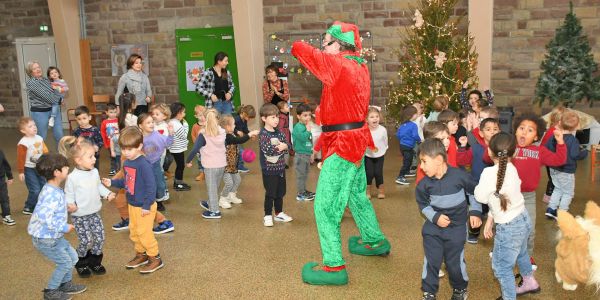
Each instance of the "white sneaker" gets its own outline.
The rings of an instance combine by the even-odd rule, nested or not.
[[[221,196],[219,200],[219,206],[222,208],[228,209],[232,207],[230,203],[228,198],[227,197],[223,197]]]
[[[3,216],[2,221],[3,223],[9,226],[12,226],[16,224],[16,222],[12,219],[11,215],[8,215],[4,217]]]
[[[273,227],[273,217],[270,215],[266,216],[264,216],[263,221],[263,225],[266,227]]]
[[[241,204],[243,202],[242,199],[238,198],[235,192],[230,192],[228,197],[230,202],[236,204]]]
[[[444,271],[440,269],[439,272],[438,277],[441,278],[445,276],[445,275]]]
[[[49,127],[53,127],[54,125],[54,117],[50,117],[48,123]]]
[[[293,218],[292,218],[283,212],[281,212],[276,216],[275,215],[274,220],[280,222],[289,222],[293,220]]]

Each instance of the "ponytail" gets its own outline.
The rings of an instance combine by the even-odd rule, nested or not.
[[[210,108],[212,109],[207,109],[205,112],[206,123],[205,132],[207,136],[211,136],[213,137],[218,135],[219,119],[219,115],[218,110]]]
[[[495,195],[500,199],[501,209],[502,211],[506,211],[509,201],[508,197],[504,194],[500,194],[500,191],[504,182],[508,160],[507,151],[505,150],[500,152],[498,156],[499,164],[497,176],[496,188]]]
[[[516,140],[514,136],[505,132],[501,132],[494,135],[491,139],[489,145],[493,157],[498,159],[498,167],[496,187],[494,195],[500,199],[501,209],[502,211],[506,211],[510,200],[505,194],[500,194],[500,191],[504,182],[508,162],[510,157],[514,156],[516,149]]]

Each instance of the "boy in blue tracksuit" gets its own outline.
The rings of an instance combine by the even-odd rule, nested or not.
[[[481,205],[473,199],[473,194],[476,183],[469,174],[457,168],[452,167],[447,164],[447,155],[443,143],[437,139],[427,139],[419,147],[420,166],[427,176],[418,183],[416,190],[416,198],[420,211],[426,218],[422,231],[425,258],[422,276],[422,283],[423,299],[436,299],[436,295],[439,285],[439,272],[442,262],[445,262],[453,292],[452,300],[467,299],[467,291],[468,279],[464,257],[464,247],[467,229],[466,225],[468,220],[472,227],[479,227],[481,223]],[[470,200],[471,207],[465,196],[465,192]]]
[[[414,106],[410,105],[402,109],[400,118],[401,124],[397,131],[396,136],[398,138],[400,145],[400,149],[403,156],[403,165],[395,182],[402,185],[408,185],[409,183],[406,179],[406,177],[415,176],[410,174],[410,170],[414,154],[414,149],[417,144],[421,142],[417,125],[414,121],[418,118],[418,114],[417,110]]]

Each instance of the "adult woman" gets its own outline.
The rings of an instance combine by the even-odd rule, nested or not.
[[[222,52],[219,52],[215,55],[213,67],[204,71],[200,82],[196,87],[197,92],[205,97],[205,106],[208,108],[214,108],[221,114],[231,114],[233,110],[233,105],[231,101],[235,88],[232,79],[231,73],[226,68],[228,64],[228,57],[226,53]]]
[[[275,66],[270,65],[265,68],[266,80],[263,84],[263,98],[265,103],[271,103],[277,105],[278,102],[283,101],[287,102],[289,99],[289,90],[287,80],[283,80],[278,78],[277,74],[277,70]]]
[[[38,134],[45,140],[47,133],[51,114],[52,106],[60,103],[63,97],[57,90],[53,89],[48,79],[42,76],[42,69],[38,61],[33,61],[27,63],[26,72],[29,77],[26,82],[27,93],[30,106],[30,115],[34,122],[38,130]],[[55,117],[55,125],[53,128],[53,135],[57,145],[60,140],[63,136],[62,119],[61,113],[58,113]]]
[[[139,116],[142,113],[148,113],[148,108],[147,104],[151,102],[152,92],[150,82],[148,77],[142,70],[143,63],[142,62],[142,57],[138,54],[131,54],[127,61],[127,67],[128,71],[119,78],[117,91],[115,95],[115,101],[118,105],[118,100],[122,93],[124,93],[124,89],[127,88],[127,91],[135,95],[136,103],[136,107],[133,115]]]

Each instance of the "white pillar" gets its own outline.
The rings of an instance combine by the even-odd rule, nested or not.
[[[486,87],[491,88],[492,54],[493,22],[493,1],[483,0],[469,0],[468,7],[468,16],[469,24],[468,31],[474,38],[474,45],[478,55],[478,61],[476,73],[479,78],[479,89]]]

